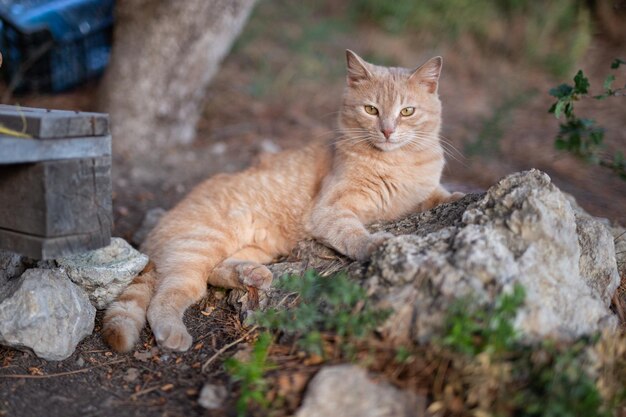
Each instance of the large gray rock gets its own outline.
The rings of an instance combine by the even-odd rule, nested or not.
[[[510,175],[484,193],[469,195],[457,202],[443,205],[424,213],[418,213],[393,223],[371,225],[371,231],[386,230],[396,235],[379,248],[369,263],[362,264],[350,261],[313,242],[305,242],[284,262],[270,266],[276,277],[286,272],[299,273],[310,267],[327,274],[346,269],[351,276],[362,281],[368,292],[380,306],[391,308],[394,312],[382,329],[390,338],[400,342],[424,342],[440,333],[448,307],[458,299],[470,296],[479,303],[492,305],[499,294],[510,291],[517,282],[526,289],[526,301],[514,322],[523,340],[530,343],[547,336],[568,340],[616,326],[617,320],[608,307],[619,281],[616,263],[614,239],[606,225],[570,204],[567,197],[541,171],[533,170]],[[273,290],[268,297],[262,297],[261,305],[276,305],[285,295]]]
[[[546,337],[568,340],[616,326],[617,320],[608,308],[609,301],[619,282],[612,237],[604,225],[590,217],[577,216],[565,197],[552,183],[546,174],[533,170],[508,176],[494,186],[479,200],[469,205],[456,224],[425,235],[402,236],[391,239],[373,258],[367,284],[383,303],[396,311],[386,325],[387,332],[398,338],[425,341],[440,330],[449,304],[469,294],[481,303],[493,303],[498,294],[510,291],[516,282],[526,289],[526,300],[514,323],[526,341],[531,342]]]
[[[409,392],[404,392],[399,390],[387,383],[380,381],[376,382],[370,379],[364,370],[354,365],[339,365],[322,368],[309,384],[301,407],[296,414],[296,417],[311,417],[330,416],[353,417],[417,417],[424,416],[425,400]]]
[[[20,349],[30,349],[40,358],[51,360],[63,360],[71,355],[79,342],[93,331],[95,315],[95,309],[84,292],[69,280],[63,271],[56,269],[29,269],[18,278],[12,280],[0,289],[0,344]]]
[[[65,270],[70,279],[85,290],[94,306],[99,309],[103,309],[116,299],[137,274],[142,271],[148,262],[148,257],[136,250],[123,239],[119,238],[112,238],[109,246],[82,254],[55,260],[57,265]]]

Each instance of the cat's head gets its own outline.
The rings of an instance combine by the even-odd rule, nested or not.
[[[441,122],[441,103],[437,95],[438,81],[442,66],[442,57],[432,58],[416,69],[376,66],[365,61],[352,51],[347,50],[347,84],[339,120],[340,127],[343,136],[340,140],[366,143],[381,151],[390,151],[406,146],[415,149],[427,149],[436,144]]]

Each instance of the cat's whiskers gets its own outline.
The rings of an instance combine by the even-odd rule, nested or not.
[[[367,140],[371,140],[373,137],[371,133],[368,129],[356,128],[349,128],[347,129],[338,129],[337,132],[340,135],[333,141],[335,144],[340,143],[352,142],[359,143]]]
[[[409,143],[419,150],[417,151],[434,150],[438,148],[442,150],[446,156],[454,160],[462,165],[467,167],[466,163],[454,154],[448,147],[449,146],[463,157],[463,155],[451,145],[439,137],[432,135],[425,136],[417,135],[413,135],[413,136]]]
[[[452,144],[450,140],[445,137],[441,135],[435,136],[431,134],[424,132],[418,132],[413,133],[414,137],[421,139],[425,139],[438,138],[439,142],[444,146],[445,146],[456,153],[461,157],[465,158],[463,154]]]
[[[442,145],[446,145],[447,147],[453,151],[460,157],[464,159],[465,159],[465,157],[462,152],[457,149],[452,143],[452,141],[448,138],[440,134],[439,133],[438,137]],[[418,135],[425,134],[429,136],[428,132],[420,131],[418,131],[414,133],[417,133]]]

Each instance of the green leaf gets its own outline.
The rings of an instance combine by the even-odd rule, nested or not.
[[[610,91],[611,90],[611,86],[614,80],[615,80],[615,76],[612,74],[611,74],[607,76],[603,84],[603,88]]]
[[[567,101],[566,103],[565,101],[564,112],[565,114],[568,118],[572,117],[574,107],[572,102],[571,101]]]
[[[252,402],[264,408],[267,408],[267,401],[264,396],[267,390],[267,383],[263,377],[264,373],[273,367],[267,360],[270,346],[272,342],[272,335],[264,331],[254,344],[250,358],[246,361],[240,361],[231,357],[225,361],[225,368],[230,375],[233,381],[241,382],[241,394],[236,403],[237,413],[238,417],[245,417]]]
[[[554,114],[557,119],[560,118],[561,114],[562,114],[566,104],[567,104],[567,102],[562,100],[560,100],[555,103],[554,112]]]
[[[579,70],[575,76],[574,79],[575,85],[574,89],[575,93],[582,94],[586,94],[588,93],[588,89],[590,85],[588,78],[585,76],[582,70]]]
[[[568,145],[566,141],[562,139],[557,139],[555,142],[555,148],[558,150],[566,150],[568,149]]]
[[[619,68],[620,65],[626,65],[626,61],[623,60],[618,58],[615,58],[613,62],[612,60],[611,67],[612,69],[616,69]]]
[[[549,90],[549,94],[557,98],[562,98],[569,97],[573,91],[573,87],[567,84],[562,84],[557,87]]]

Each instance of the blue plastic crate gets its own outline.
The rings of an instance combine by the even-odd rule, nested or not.
[[[112,34],[114,0],[0,0],[0,18],[2,22],[0,41],[0,47],[3,57],[3,75],[10,89],[16,92],[29,91],[46,91],[59,92],[70,88],[102,73],[108,62],[110,53]]]

